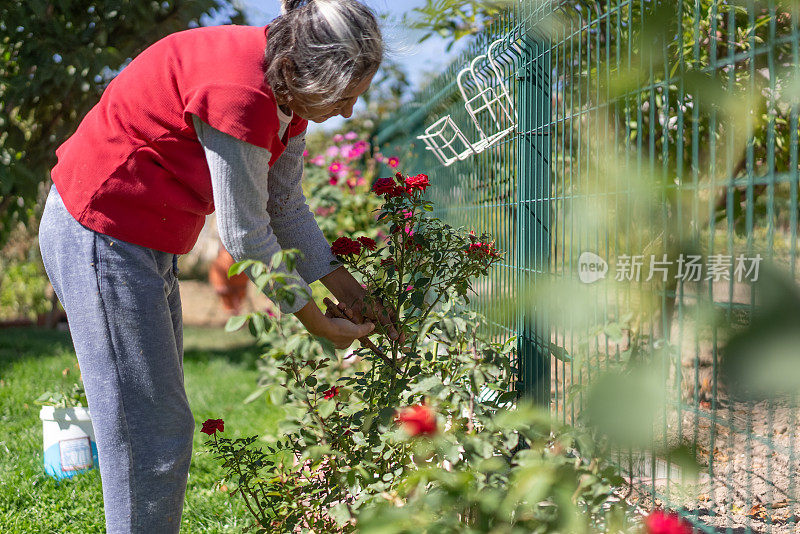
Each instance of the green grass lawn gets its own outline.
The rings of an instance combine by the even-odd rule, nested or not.
[[[59,483],[44,474],[42,463],[42,427],[38,416],[39,406],[32,402],[43,392],[58,386],[67,389],[79,379],[77,363],[68,333],[33,329],[0,330],[0,533],[71,532],[85,534],[105,531],[100,477],[97,469]],[[255,365],[259,352],[251,345],[249,335],[242,332],[230,334],[218,329],[187,328],[185,332],[185,384],[197,427],[182,523],[182,532],[240,532],[249,523],[245,508],[238,497],[231,498],[219,489],[217,483],[223,473],[204,445],[206,435],[199,432],[201,423],[208,418],[224,418],[227,437],[272,433],[280,413],[260,400],[246,405],[241,401],[254,389],[257,376]]]

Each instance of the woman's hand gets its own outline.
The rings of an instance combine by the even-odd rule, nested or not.
[[[370,322],[359,324],[354,323],[346,319],[340,318],[325,318],[330,322],[325,328],[325,333],[320,335],[331,341],[337,349],[347,349],[356,339],[369,335],[374,329],[374,325]]]
[[[351,310],[354,322],[361,323],[367,320],[378,323],[382,325],[382,329],[390,339],[394,341],[399,339],[401,345],[405,340],[405,334],[398,332],[395,326],[398,323],[397,314],[393,309],[385,307],[381,303],[373,301],[368,303],[366,299],[366,294],[362,289],[363,294],[356,295],[351,298],[351,302],[349,306],[342,302],[338,303],[338,308],[342,311]],[[326,312],[326,316],[333,316]]]
[[[393,340],[399,340],[402,344],[405,340],[405,335],[397,330],[398,315],[394,310],[388,309],[379,303],[367,304],[367,295],[365,290],[343,265],[320,279],[320,280],[338,300],[340,309],[350,309],[353,313],[355,322],[363,322],[365,318],[383,326],[382,330]]]
[[[374,330],[374,323],[366,322],[362,324],[357,324],[346,319],[326,317],[312,299],[303,307],[294,314],[312,335],[323,337],[331,341],[336,349],[346,349],[357,339],[366,336]]]

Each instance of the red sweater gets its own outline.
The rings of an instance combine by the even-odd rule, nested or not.
[[[52,171],[52,178],[68,210],[81,224],[98,232],[132,243],[170,253],[182,254],[191,250],[208,214],[214,211],[211,180],[203,149],[197,138],[190,115],[194,114],[213,127],[246,142],[271,151],[270,167],[284,150],[288,137],[298,135],[306,129],[307,121],[295,115],[283,139],[278,138],[279,121],[274,96],[264,80],[263,60],[266,43],[266,27],[220,26],[187,30],[167,36],[142,52],[108,85],[99,103],[90,110],[74,134],[57,149],[58,162]]]

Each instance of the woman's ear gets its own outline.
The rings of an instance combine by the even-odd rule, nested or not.
[[[294,86],[295,72],[295,64],[288,58],[284,57],[279,60],[278,68],[284,81],[284,86],[288,89]],[[292,100],[292,96],[289,90],[285,96],[287,100]]]

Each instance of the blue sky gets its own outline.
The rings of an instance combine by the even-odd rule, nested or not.
[[[451,52],[445,51],[446,43],[438,37],[431,38],[418,45],[419,33],[404,28],[400,22],[404,12],[409,12],[414,8],[424,5],[424,0],[363,0],[365,4],[378,13],[391,15],[394,22],[387,23],[383,28],[384,37],[388,45],[390,54],[405,66],[412,84],[416,87],[425,80],[428,74],[442,71],[445,66],[456,56],[462,42],[457,43]],[[264,25],[280,14],[280,0],[239,0],[239,4],[245,13],[249,24]],[[322,125],[309,124],[311,129],[321,126],[326,129],[339,127],[343,121],[331,119]],[[228,17],[221,13],[205,23],[224,23]]]

